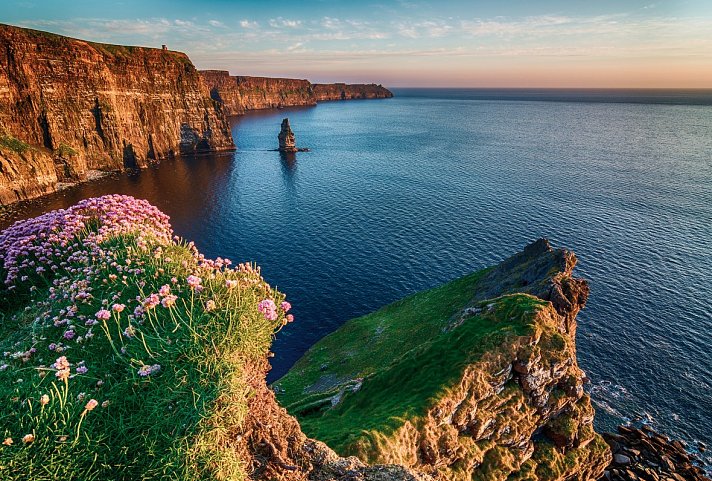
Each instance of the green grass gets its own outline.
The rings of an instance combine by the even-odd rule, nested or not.
[[[0,440],[11,438],[12,445],[0,444],[0,480],[156,480],[245,479],[247,469],[222,434],[239,427],[247,415],[247,402],[252,392],[243,379],[248,364],[266,357],[274,332],[283,320],[269,321],[256,309],[259,301],[269,297],[279,303],[284,297],[264,283],[258,273],[247,271],[202,271],[188,244],[146,245],[130,234],[108,239],[102,246],[113,262],[99,255],[89,267],[94,271],[87,286],[92,297],[83,302],[62,297],[77,291],[66,282],[56,286],[57,299],[50,299],[50,283],[35,275],[17,294],[0,289],[0,352],[6,353],[0,361]],[[178,297],[174,308],[157,307],[149,311],[142,322],[128,319],[138,297],[146,297],[167,283]],[[85,326],[80,316],[92,319],[98,310],[115,302],[127,304],[126,310],[91,328]],[[51,366],[60,355],[72,362],[72,377],[65,381],[59,380]],[[204,291],[198,295],[184,284],[187,274],[203,272]],[[147,377],[138,376],[140,366],[160,364],[161,370]],[[115,265],[128,265],[144,270],[138,274],[117,272]],[[71,326],[82,341],[63,339],[63,333]],[[84,282],[87,272],[79,270],[68,282]],[[239,280],[238,288],[228,289],[224,283],[227,278]],[[49,344],[63,342],[62,353],[48,350]],[[90,412],[84,409],[90,398],[100,404]],[[79,375],[75,369],[82,360],[89,371]],[[67,306],[78,306],[77,314],[68,317]],[[131,338],[123,334],[130,324],[134,332]],[[214,311],[206,308],[208,299],[216,303]],[[56,320],[69,320],[67,325],[55,327]],[[33,442],[22,442],[25,435],[35,436]],[[44,406],[40,400],[44,394],[50,398]]]
[[[363,443],[369,443],[369,431],[389,435],[409,419],[415,419],[442,397],[459,381],[465,368],[480,359],[486,353],[495,351],[508,339],[529,334],[535,329],[535,313],[549,304],[527,294],[514,294],[483,302],[479,313],[460,316],[462,309],[469,304],[477,288],[478,282],[489,270],[484,270],[430,290],[413,295],[371,314],[350,321],[341,328],[315,345],[284,377],[275,383],[278,388],[278,399],[291,413],[297,416],[306,434],[325,442],[342,455],[362,453]],[[336,406],[331,407],[331,396],[344,391],[343,398]],[[358,392],[351,392],[357,378],[366,378]]]
[[[79,153],[69,145],[65,143],[60,143],[59,147],[55,151],[55,155],[61,158],[68,158],[76,155]]]
[[[30,145],[16,138],[10,134],[6,132],[0,132],[0,149],[6,149],[10,151],[14,152],[18,154],[22,154],[28,151],[31,147]]]

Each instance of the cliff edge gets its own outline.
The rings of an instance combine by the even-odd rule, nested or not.
[[[218,70],[205,70],[199,72],[210,89],[212,98],[223,104],[228,115],[241,115],[249,111],[254,110],[300,106],[310,106],[322,101],[337,100],[372,99],[390,98],[394,95],[383,86],[374,84],[347,84],[343,83],[327,84],[312,84],[306,79],[297,79],[239,76],[231,76],[228,71]]]
[[[350,322],[312,347],[274,387],[280,402],[299,420],[306,435],[325,442],[343,456],[352,455],[368,463],[394,463],[429,474],[437,479],[532,480],[596,479],[611,460],[610,449],[593,428],[594,411],[583,387],[584,374],[577,366],[574,336],[577,312],[584,306],[589,291],[585,282],[571,275],[577,260],[572,252],[552,248],[546,240],[539,240],[496,267],[480,271],[437,288],[414,295]]]
[[[101,44],[0,24],[0,205],[45,194],[56,190],[58,183],[85,180],[91,170],[115,170],[146,167],[149,163],[180,154],[207,151],[232,150],[234,146],[229,126],[220,104],[211,99],[208,89],[188,57],[183,53],[162,49]]]

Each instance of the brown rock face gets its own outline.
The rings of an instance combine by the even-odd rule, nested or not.
[[[230,76],[228,71],[208,70],[199,72],[210,89],[211,97],[224,105],[227,115],[240,115],[251,110],[255,110],[293,106],[307,106],[316,104],[312,87],[308,80],[242,76]]]
[[[212,70],[200,71],[205,83],[209,86],[212,98],[225,106],[225,110],[228,115],[240,115],[252,110],[298,106],[305,106],[316,105],[317,101],[336,100],[388,98],[393,97],[392,93],[384,87],[373,84],[368,85],[360,84],[311,84],[308,80],[296,79],[238,76],[231,76],[228,71]]]
[[[221,105],[210,98],[209,91],[186,54],[167,50],[99,44],[0,24],[0,135],[6,134],[32,148],[21,152],[0,141],[0,205],[44,194],[55,190],[58,181],[77,181],[86,179],[88,171],[144,167],[152,162],[183,153],[234,149],[231,133]]]
[[[341,100],[362,99],[372,99],[389,98],[393,97],[393,93],[381,85],[373,84],[352,84],[336,83],[334,84],[313,84],[314,92],[317,101]]]

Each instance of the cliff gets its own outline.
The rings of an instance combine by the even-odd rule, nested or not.
[[[200,71],[205,83],[209,86],[212,98],[223,104],[228,115],[240,115],[252,110],[298,106],[316,105],[317,101],[361,99],[389,98],[394,95],[384,87],[373,84],[369,85],[355,84],[311,84],[308,80],[294,79],[239,76],[231,76],[228,71],[214,70]]]
[[[581,387],[583,374],[577,366],[573,332],[576,316],[588,293],[586,283],[571,276],[575,255],[540,240],[503,263],[400,301],[349,323],[319,343],[271,390],[265,382],[273,335],[294,319],[285,295],[265,283],[257,266],[203,257],[192,243],[175,238],[167,216],[143,200],[114,195],[84,200],[72,207],[16,223],[0,233],[0,385],[0,472],[6,481],[73,479],[273,480],[298,481],[585,480],[598,478],[615,453],[601,481],[676,480],[710,481],[681,444],[646,430],[621,428],[620,435],[606,435],[610,449],[592,429],[593,410]],[[274,391],[298,420],[278,404]]]
[[[99,44],[0,24],[0,136],[5,140],[0,140],[0,205],[34,197],[56,190],[58,182],[85,180],[89,171],[144,167],[152,162],[183,153],[234,149],[228,122],[219,103],[213,101],[198,72],[185,54],[167,50]]]
[[[228,115],[239,115],[251,110],[288,107],[289,106],[307,106],[316,104],[312,87],[308,80],[242,76],[230,76],[227,71],[209,70],[199,72],[209,88],[213,99],[223,104]]]
[[[301,431],[298,422],[279,406],[265,381],[269,348],[275,331],[293,319],[284,295],[265,283],[258,267],[248,264],[232,265],[228,259],[205,259],[191,243],[175,240],[167,216],[143,200],[113,195],[85,200],[70,208],[17,223],[0,233],[0,353],[0,404],[4,407],[0,422],[0,477],[6,481],[74,479],[167,479],[189,481],[208,479],[239,481],[246,479],[337,481],[427,481],[429,477],[400,466],[369,466],[355,458],[341,458],[322,443],[308,439]]]
[[[438,288],[411,296],[366,316],[351,321],[315,345],[275,386],[279,401],[298,418],[306,434],[327,443],[341,455],[353,455],[368,463],[395,463],[447,480],[588,480],[600,476],[611,458],[610,450],[593,428],[594,411],[583,387],[584,374],[577,366],[575,344],[576,313],[584,306],[589,291],[585,282],[571,276],[577,258],[568,251],[553,249],[542,239],[494,268],[475,273]]]
[[[333,84],[313,84],[313,90],[317,101],[345,100],[360,99],[374,99],[389,98],[393,97],[393,93],[381,85],[373,84],[353,84],[335,83]]]

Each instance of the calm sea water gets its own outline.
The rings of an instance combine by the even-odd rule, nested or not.
[[[18,207],[4,222],[72,204],[81,198],[116,192],[146,198],[170,215],[176,232],[195,241],[204,254],[260,263],[266,279],[288,294],[297,320],[276,339],[271,381],[283,374],[314,342],[349,319],[422,289],[431,287],[503,259],[538,237],[548,236],[555,245],[572,248],[580,258],[578,273],[590,281],[592,297],[579,319],[578,346],[580,364],[590,375],[599,428],[609,429],[622,420],[644,419],[668,434],[712,445],[712,109],[712,92],[499,91],[457,90],[397,90],[395,99],[321,104],[317,107],[250,114],[237,120],[233,130],[239,150],[234,154],[175,160],[134,175],[117,175]],[[289,159],[274,151],[280,120],[289,115],[299,145],[313,149]]]

